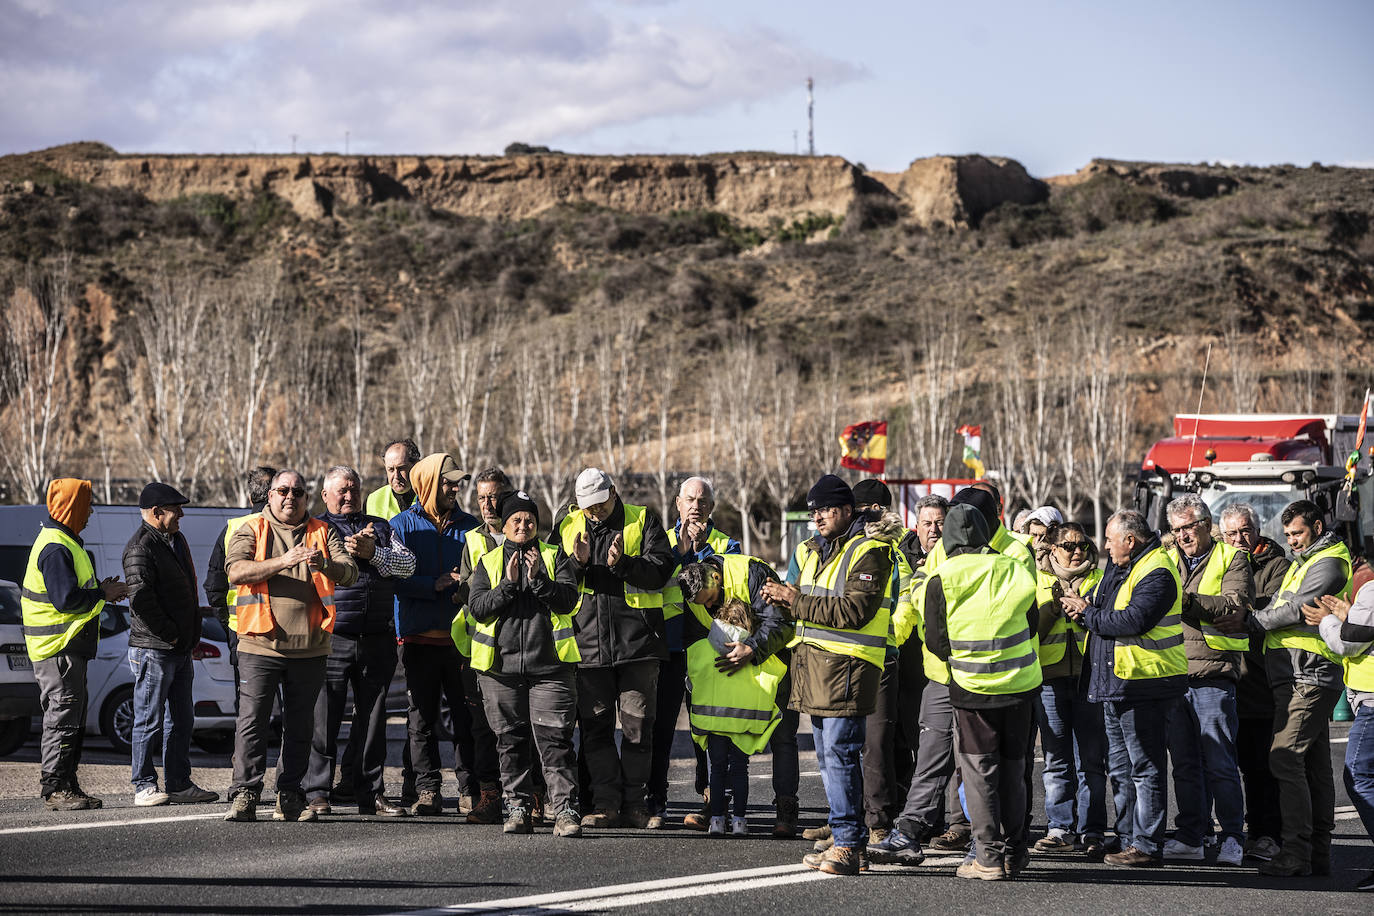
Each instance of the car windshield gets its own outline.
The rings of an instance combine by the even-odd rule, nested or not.
[[[20,601],[20,588],[12,583],[0,583],[0,624],[22,624],[22,613]]]
[[[1282,530],[1281,515],[1284,508],[1300,496],[1296,492],[1290,491],[1205,490],[1200,494],[1209,507],[1214,520],[1219,522],[1222,512],[1231,505],[1248,504],[1253,508],[1260,520],[1261,535],[1270,538],[1282,546],[1286,543]]]

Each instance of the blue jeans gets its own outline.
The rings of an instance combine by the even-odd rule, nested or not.
[[[131,647],[127,651],[134,678],[134,717],[132,735],[132,782],[136,792],[146,788],[157,789],[158,781],[151,748],[161,736],[166,791],[173,792],[184,790],[191,785],[190,745],[194,723],[193,680],[193,663],[190,653]]]
[[[1374,838],[1374,706],[1366,703],[1359,706],[1349,732],[1343,775],[1348,794],[1369,836]]]
[[[1212,809],[1214,804],[1222,840],[1232,838],[1243,844],[1245,838],[1244,821],[1244,799],[1236,749],[1238,722],[1235,682],[1224,679],[1212,678],[1193,681],[1171,719],[1168,745],[1172,763],[1173,782],[1178,803],[1175,840],[1190,846],[1200,846],[1212,832]]]
[[[861,821],[863,798],[861,755],[866,733],[864,717],[813,717],[813,735],[818,764],[829,806],[829,822],[836,847],[855,848],[861,845]]]
[[[1088,702],[1077,690],[1076,677],[1062,677],[1046,681],[1041,688],[1039,708],[1044,767],[1043,778],[1048,828],[1099,839],[1106,833],[1106,742],[1102,705]]]
[[[1111,701],[1104,703],[1104,722],[1108,745],[1108,761],[1117,816],[1116,833],[1123,847],[1132,846],[1148,855],[1160,855],[1165,837],[1168,792],[1166,775],[1169,721],[1181,697],[1155,700]]]

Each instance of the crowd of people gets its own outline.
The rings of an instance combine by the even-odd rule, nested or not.
[[[440,740],[453,740],[459,815],[518,834],[548,824],[559,838],[615,827],[654,830],[669,826],[669,758],[684,701],[696,754],[695,795],[681,824],[716,836],[748,835],[749,758],[771,754],[775,838],[798,835],[800,713],[809,716],[828,814],[804,863],[829,874],[859,875],[871,862],[919,866],[928,852],[965,853],[960,878],[1013,880],[1036,851],[1140,869],[1205,858],[1279,877],[1329,874],[1335,799],[1327,724],[1344,688],[1356,713],[1346,753],[1345,786],[1367,830],[1374,828],[1374,589],[1353,596],[1352,555],[1313,502],[1295,501],[1280,516],[1290,551],[1264,536],[1251,506],[1228,505],[1215,532],[1207,504],[1187,493],[1169,503],[1163,539],[1137,511],[1120,510],[1106,523],[1103,562],[1090,533],[1049,505],[1022,513],[1009,531],[997,487],[982,480],[952,495],[920,498],[908,531],[884,482],[823,475],[806,494],[815,534],[797,545],[783,576],[714,526],[711,482],[696,476],[681,483],[671,528],[647,507],[624,503],[610,475],[591,467],[577,475],[573,503],[552,519],[498,467],[469,476],[445,453],[423,457],[408,439],[384,449],[387,484],[364,498],[359,472],[341,465],[323,474],[324,513],[314,518],[302,473],[263,467],[248,472],[252,510],[227,523],[205,570],[204,592],[229,629],[238,700],[228,821],[257,819],[274,707],[282,716],[273,819],[309,822],[347,802],[363,814],[394,817],[445,813]],[[22,588],[25,639],[42,695],[41,793],[54,811],[101,807],[78,783],[87,660],[93,655],[102,603],[127,600],[131,613],[130,662],[135,671],[132,781],[135,806],[218,801],[190,780],[191,652],[201,633],[196,570],[179,525],[187,498],[166,484],[151,482],[140,496],[142,523],[125,548],[123,577],[99,579],[80,538],[91,508],[90,482],[59,478],[48,488],[49,517],[33,547]],[[393,801],[385,782],[387,688],[401,663],[409,701],[402,784]],[[1031,839],[1036,742],[1043,753],[1044,835]],[[480,519],[459,508],[460,488],[471,479]],[[1172,838],[1166,838],[1170,771],[1178,810]],[[338,742],[350,692],[354,707],[347,745]],[[161,742],[164,774],[160,788],[153,748]]]

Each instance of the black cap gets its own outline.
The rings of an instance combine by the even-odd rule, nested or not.
[[[980,488],[971,486],[961,490],[950,500],[951,506],[958,505],[969,505],[977,509],[982,516],[990,532],[995,532],[1001,524],[996,499],[992,494]]]
[[[142,490],[139,500],[139,509],[149,509],[162,506],[184,505],[191,501],[170,485],[159,482],[151,482]]]
[[[812,486],[807,495],[807,507],[812,510],[840,506],[848,506],[853,507],[855,503],[854,493],[848,484],[842,479],[835,475],[827,474],[819,478],[817,482]]]
[[[534,516],[536,527],[539,523],[539,514],[537,505],[531,497],[524,491],[511,491],[504,496],[499,505],[499,511],[503,524],[516,512],[525,511],[529,512]]]
[[[877,505],[885,509],[892,506],[892,495],[890,490],[881,480],[869,478],[859,481],[852,489],[855,505]]]

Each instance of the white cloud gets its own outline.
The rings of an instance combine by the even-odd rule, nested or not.
[[[815,52],[763,26],[731,30],[687,16],[671,5],[607,3],[590,0],[538,0],[370,3],[365,0],[252,0],[189,4],[183,0],[47,5],[28,0],[0,0],[0,32],[9,36],[0,72],[0,151],[19,151],[80,139],[100,139],[126,151],[287,150],[295,133],[301,150],[342,149],[344,130],[351,131],[353,152],[491,153],[513,140],[541,143],[656,117],[705,114],[736,104],[758,103],[794,90],[808,72],[832,85],[865,76],[862,68]]]

